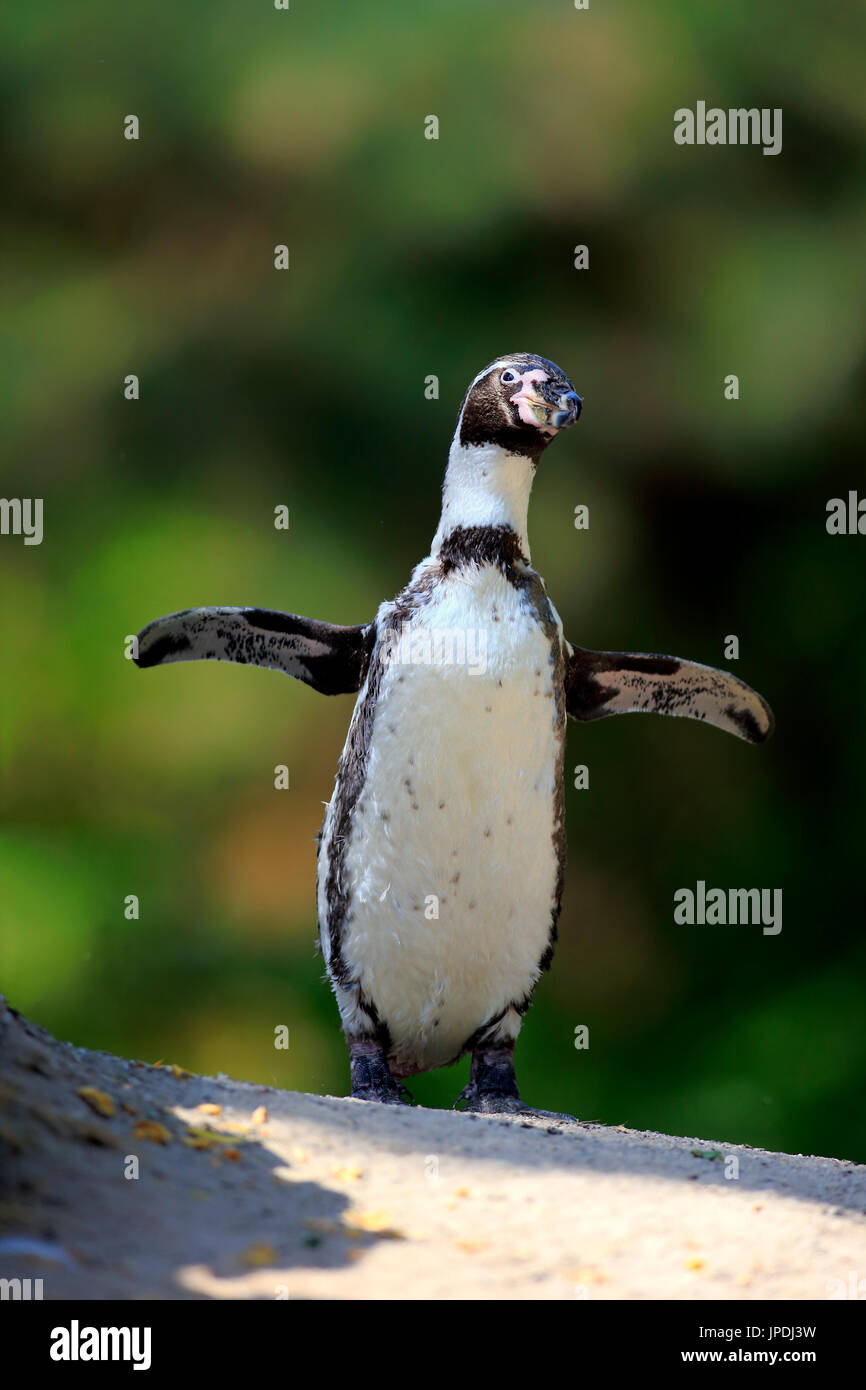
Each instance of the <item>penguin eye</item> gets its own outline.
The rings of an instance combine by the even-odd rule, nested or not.
[[[519,375],[514,369],[506,369],[501,376],[501,382],[504,384],[513,384],[520,380]]]

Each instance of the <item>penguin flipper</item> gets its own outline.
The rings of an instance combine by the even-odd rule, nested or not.
[[[153,621],[138,633],[136,663],[141,669],[179,661],[218,660],[261,666],[293,676],[323,694],[357,693],[365,678],[373,626],[344,627],[271,610],[241,607],[216,607],[185,610]]]
[[[751,743],[763,743],[774,730],[774,716],[765,699],[733,674],[665,655],[594,651],[567,644],[566,710],[575,720],[589,721],[615,714],[634,712],[652,712],[701,720]]]

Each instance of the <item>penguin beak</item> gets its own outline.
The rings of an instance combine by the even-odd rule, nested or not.
[[[579,417],[582,406],[582,398],[566,383],[551,383],[544,395],[539,394],[528,385],[524,385],[519,392],[509,399],[517,406],[521,418],[525,420],[527,413],[540,429],[551,436],[575,423]]]
[[[570,388],[558,396],[557,409],[551,412],[550,423],[557,429],[567,428],[578,420],[581,412],[583,401],[576,391]]]

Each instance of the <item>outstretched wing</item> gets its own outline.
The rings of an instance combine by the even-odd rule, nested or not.
[[[700,664],[662,655],[590,651],[567,643],[566,698],[567,711],[575,720],[589,721],[620,713],[651,712],[702,720],[747,741],[760,744],[773,732],[774,718],[768,703],[755,691],[734,675]]]
[[[345,627],[259,608],[216,607],[185,610],[156,620],[139,632],[136,664],[143,668],[174,662],[202,660],[218,660],[255,665],[280,671],[301,680],[323,694],[357,693],[365,677],[374,625]]]

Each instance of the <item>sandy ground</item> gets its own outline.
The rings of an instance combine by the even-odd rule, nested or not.
[[[44,1298],[741,1299],[826,1298],[866,1277],[866,1167],[837,1160],[776,1154],[723,1142],[609,1128],[373,1105],[351,1100],[293,1093],[128,1061],[60,1043],[0,1002],[0,1278],[42,1278]]]

